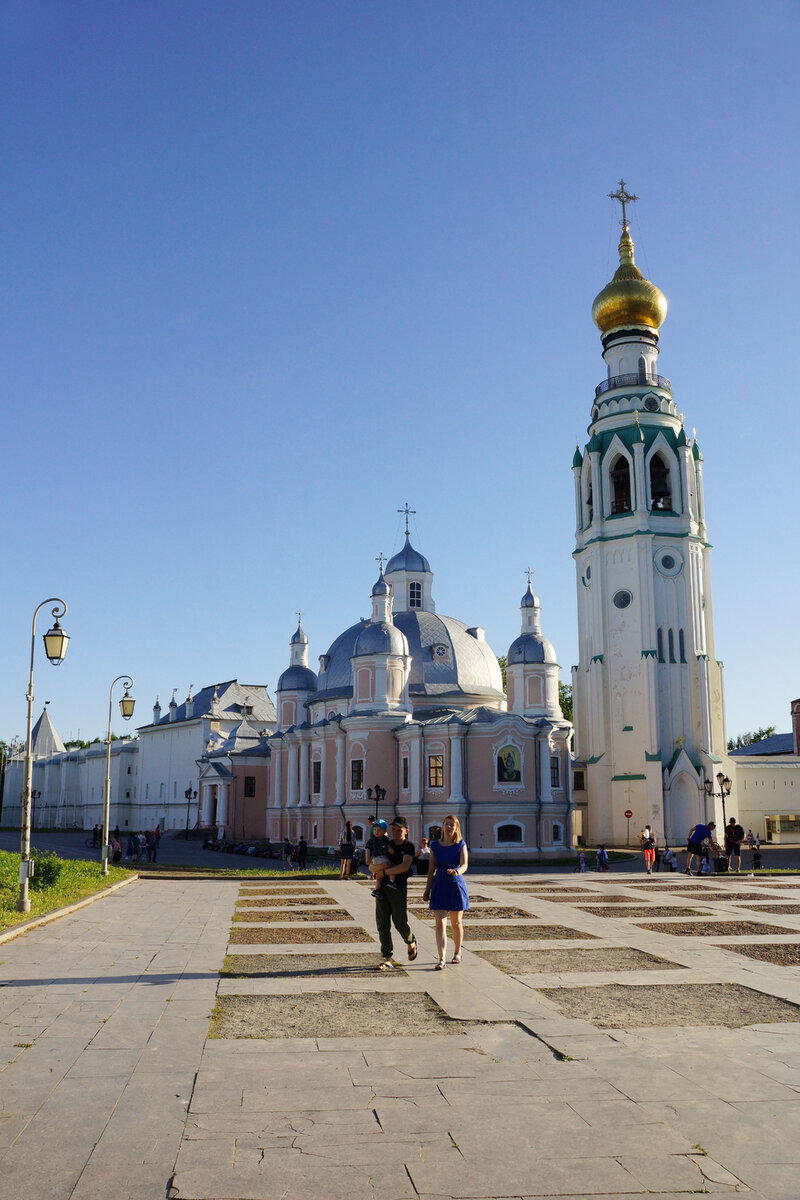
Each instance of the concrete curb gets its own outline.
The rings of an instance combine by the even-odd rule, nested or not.
[[[72,904],[35,918],[19,923],[0,932],[0,945],[33,929],[79,910],[100,899],[136,881],[140,877],[136,874],[129,878],[116,883]]]

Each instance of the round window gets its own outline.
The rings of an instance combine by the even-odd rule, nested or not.
[[[632,595],[630,591],[622,589],[616,592],[613,597],[613,602],[616,607],[620,609],[624,609],[628,607],[632,600]]]
[[[663,567],[667,570],[672,570],[675,565],[675,558],[671,555],[667,554],[662,557],[661,562]]]
[[[644,402],[644,408],[649,412],[654,412],[658,411],[659,405],[658,400],[653,396],[648,396]]]
[[[658,570],[662,575],[669,576],[675,576],[679,574],[682,569],[683,560],[679,552],[670,548],[665,548],[656,552],[655,557],[655,564]]]

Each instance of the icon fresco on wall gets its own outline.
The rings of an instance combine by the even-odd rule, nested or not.
[[[502,748],[497,755],[497,782],[521,783],[521,762],[520,753],[517,747],[509,745]]]

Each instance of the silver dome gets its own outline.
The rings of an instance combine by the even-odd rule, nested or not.
[[[496,656],[488,643],[469,633],[466,625],[458,620],[422,610],[412,610],[394,615],[394,628],[404,634],[412,661],[409,682],[410,695],[419,703],[426,698],[430,704],[447,703],[447,698],[480,702],[503,698],[502,676]],[[336,639],[322,660],[325,670],[320,673],[317,698],[351,696],[351,659],[362,634],[371,627],[368,623],[362,622],[349,628]],[[439,646],[445,650],[441,655],[434,653]]]
[[[353,650],[353,657],[379,654],[408,655],[408,643],[402,632],[393,624],[385,622],[367,624],[356,638]]]
[[[374,597],[377,596],[382,596],[391,594],[391,588],[385,579],[382,571],[378,580],[373,587],[371,595]]]
[[[297,629],[290,640],[290,645],[299,644],[308,644],[309,640],[307,635],[299,624]]]
[[[406,532],[404,548],[391,558],[387,564],[385,570],[386,575],[399,571],[406,571],[431,573],[430,565],[427,559],[411,546],[409,536]]]
[[[509,666],[522,663],[546,663],[557,664],[556,653],[552,644],[539,633],[526,633],[517,638],[509,648],[507,661]]]
[[[520,608],[540,607],[539,600],[532,591],[531,585],[529,581],[526,592],[522,598]]]
[[[276,691],[297,690],[304,690],[315,691],[317,687],[317,676],[310,668],[299,665],[292,665],[283,672],[278,680]]]

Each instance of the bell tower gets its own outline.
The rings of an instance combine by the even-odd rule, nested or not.
[[[658,373],[659,333],[667,312],[666,298],[637,268],[626,207],[636,200],[622,182],[611,198],[622,204],[619,268],[594,301],[593,318],[601,333],[606,377],[596,388],[586,445],[574,455],[579,661],[573,672],[576,759],[585,772],[589,843],[625,844],[627,810],[636,829],[649,822],[670,845],[682,844],[692,823],[715,816],[704,791],[704,779],[715,776],[726,752],[722,666],[714,651],[708,542],[703,501],[702,458],[696,441],[690,445],[669,379]]]

